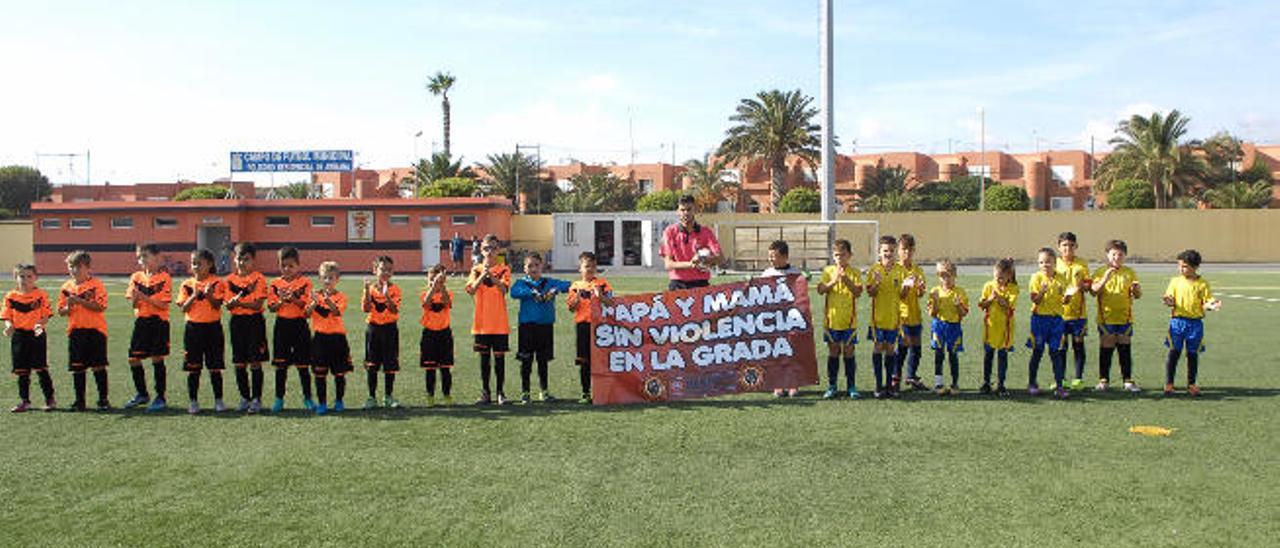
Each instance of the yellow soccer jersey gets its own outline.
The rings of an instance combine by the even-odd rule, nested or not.
[[[1007,307],[993,300],[986,310],[984,324],[984,343],[997,350],[1012,348],[1014,324],[1014,316],[1019,290],[1016,284],[1011,283],[1000,289],[996,281],[992,280],[986,283],[983,288],[981,300],[991,299],[996,295],[1001,295],[1009,302]]]
[[[1093,288],[1098,297],[1098,324],[1113,325],[1122,325],[1132,323],[1132,309],[1133,299],[1130,293],[1131,286],[1138,281],[1136,273],[1128,267],[1122,267],[1102,286]],[[1102,267],[1095,272],[1092,278],[1095,282],[1101,281],[1109,267]]]
[[[1063,298],[1066,285],[1065,280],[1061,275],[1057,274],[1050,276],[1042,271],[1037,271],[1031,278],[1028,288],[1028,293],[1037,293],[1041,295],[1040,303],[1032,303],[1032,313],[1037,315],[1054,316],[1062,316],[1064,311]]]
[[[916,285],[909,289],[906,297],[901,300],[900,307],[900,320],[903,325],[920,325],[922,321],[920,298],[926,294],[926,288],[924,271],[918,264],[914,264],[910,267],[901,264],[904,274],[904,280],[914,275],[916,279]]]
[[[935,286],[929,292],[931,301],[934,305],[933,317],[946,322],[957,323],[961,321],[960,309],[970,307],[967,295],[963,288],[956,286],[951,289],[947,289],[942,286]]]
[[[1066,320],[1087,319],[1087,310],[1085,296],[1085,292],[1079,288],[1090,280],[1090,272],[1087,262],[1077,257],[1069,264],[1059,257],[1056,264],[1056,272],[1063,277],[1068,291],[1073,287],[1077,288],[1066,302],[1062,316]]]
[[[1181,276],[1176,276],[1170,280],[1164,296],[1173,298],[1175,302],[1172,315],[1179,318],[1198,319],[1203,318],[1205,314],[1205,305],[1214,299],[1209,283],[1202,277],[1191,280]]]
[[[847,330],[854,329],[857,323],[856,302],[852,287],[861,285],[861,276],[857,267],[849,266],[845,268],[846,276],[846,283],[834,285],[825,297],[825,328],[832,330]],[[823,269],[819,283],[828,284],[837,278],[838,265],[830,265]]]
[[[882,278],[876,292],[870,295],[871,299],[871,319],[872,327],[883,330],[898,330],[900,326],[900,293],[905,276],[905,271],[898,263],[886,268],[878,262],[867,270],[864,276],[864,282],[868,285],[872,284],[877,274]]]

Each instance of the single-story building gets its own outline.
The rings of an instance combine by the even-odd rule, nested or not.
[[[614,269],[642,269],[661,268],[662,260],[659,253],[662,233],[667,226],[678,222],[677,213],[667,212],[560,213],[553,214],[554,244],[551,255],[551,265],[556,270],[577,270],[577,256],[583,251],[595,252],[599,266]]]

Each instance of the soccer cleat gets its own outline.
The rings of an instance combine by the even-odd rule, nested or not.
[[[593,401],[591,393],[587,392],[584,392],[581,397],[578,401],[579,404],[587,405],[591,405]]]
[[[57,406],[57,401],[53,398],[47,398],[45,405],[41,409],[46,412],[49,412],[55,410]]]
[[[328,409],[326,404],[322,403],[317,405],[315,409],[315,414],[318,416],[323,416],[328,413]]]
[[[220,413],[224,412],[228,410],[228,408],[225,404],[221,399],[216,399],[214,406],[214,413]]]
[[[909,386],[914,390],[927,390],[926,385],[918,378],[912,378],[908,380]]]
[[[773,391],[773,396],[776,398],[781,398],[786,396],[786,392],[783,389],[779,388]]]
[[[831,400],[837,398],[838,392],[836,386],[833,385],[828,387],[821,397],[824,399]]]
[[[192,415],[198,414],[200,411],[199,403],[195,400],[191,400],[188,409],[188,413]]]
[[[496,399],[496,405],[502,406],[510,403],[510,402],[503,393],[499,392]]]
[[[984,382],[979,389],[980,394],[990,394],[992,391],[992,385],[988,382]]]
[[[345,405],[344,401],[339,399],[340,400],[336,400],[332,408],[332,412],[339,413],[345,411]]]
[[[140,406],[149,403],[150,399],[149,395],[140,393],[135,395],[123,404],[122,409],[132,409]]]
[[[799,393],[798,389],[796,388],[790,388],[787,392],[787,396],[793,398],[798,397]]]
[[[1102,379],[1095,387],[1095,391],[1103,392],[1108,391],[1109,385],[1106,379]]]
[[[384,406],[393,409],[397,409],[401,407],[400,402],[391,396],[384,397]]]
[[[1055,396],[1059,399],[1064,399],[1062,400],[1068,399],[1069,395],[1068,390],[1061,386],[1058,386],[1055,390]]]
[[[1131,393],[1139,393],[1143,390],[1135,383],[1131,381],[1126,381],[1124,384],[1124,390]]]
[[[1163,391],[1163,395],[1167,397],[1168,396],[1173,396],[1175,393],[1175,389],[1174,384],[1171,383],[1164,385]]]
[[[1000,384],[996,391],[997,395],[1002,398],[1006,398],[1011,397],[1010,391],[1004,386]]]
[[[538,401],[546,403],[553,403],[557,401],[555,397],[548,392],[544,391],[540,391],[538,395]]]
[[[450,395],[445,395],[443,399],[443,405],[446,407],[452,407],[454,404],[454,398]]]
[[[242,413],[248,411],[251,405],[251,400],[242,398],[237,406],[237,411]]]
[[[23,413],[29,410],[31,406],[29,402],[25,401],[21,401],[21,402],[9,410],[12,413]]]
[[[492,404],[490,393],[486,391],[482,391],[482,393],[479,399],[474,403],[478,406],[486,406]]]
[[[163,411],[167,408],[167,403],[165,399],[161,397],[156,397],[145,410],[149,413],[154,413]]]
[[[426,405],[428,408],[433,407],[436,405],[435,399],[435,395],[428,395],[426,399]]]
[[[856,400],[861,398],[855,386],[850,386],[847,391],[847,396],[852,400]]]
[[[87,410],[87,407],[84,401],[75,401],[68,407],[68,411],[73,412],[83,412]]]
[[[957,384],[952,384],[949,388],[948,395],[953,396],[959,396],[960,390]]]
[[[314,401],[310,398],[304,398],[304,408],[308,411],[313,411],[315,407]],[[372,398],[369,399],[372,400]]]
[[[100,400],[96,403],[96,407],[98,411],[107,411],[111,409],[111,405],[109,401],[104,399],[105,400]]]
[[[1073,391],[1080,391],[1084,390],[1085,385],[1083,379],[1077,378],[1071,381],[1070,388]]]
[[[364,410],[372,410],[377,407],[377,403],[376,398],[370,397],[365,400],[363,407]]]
[[[526,405],[530,404],[532,400],[528,392],[522,392],[519,401],[520,405]]]
[[[1201,394],[1201,389],[1195,384],[1190,384],[1187,388],[1188,394],[1192,397],[1199,397]]]
[[[271,410],[271,414],[280,414],[284,407],[284,400],[281,398],[277,398],[273,403]]]
[[[250,402],[247,412],[250,414],[256,414],[260,412],[262,407],[260,399],[254,398]]]
[[[939,396],[946,396],[947,392],[946,388],[942,385],[938,384],[933,389],[935,393]]]
[[[1041,394],[1041,390],[1039,386],[1035,384],[1028,384],[1027,391],[1030,396],[1037,396]]]
[[[884,399],[888,396],[886,396],[887,392],[880,390],[874,390],[873,395],[874,399]]]

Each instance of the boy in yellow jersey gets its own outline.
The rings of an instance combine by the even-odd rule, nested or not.
[[[984,334],[983,383],[980,388],[980,393],[987,394],[993,390],[990,384],[993,358],[998,360],[997,394],[1002,397],[1010,396],[1005,384],[1008,366],[1008,354],[1012,349],[1013,324],[1019,290],[1016,280],[1015,261],[1011,258],[1005,258],[998,261],[993,268],[993,280],[985,283],[977,306],[984,311]]]
[[[1054,375],[1054,390],[1057,397],[1064,399],[1069,396],[1064,385],[1065,369],[1065,334],[1063,316],[1066,285],[1065,278],[1055,271],[1057,258],[1053,248],[1045,247],[1039,250],[1037,263],[1040,269],[1031,277],[1028,289],[1032,305],[1031,331],[1026,345],[1033,350],[1029,362],[1029,374],[1028,393],[1033,396],[1040,394],[1037,376],[1040,361],[1047,346]]]
[[[900,328],[900,305],[910,288],[904,285],[906,275],[901,265],[896,262],[897,239],[887,235],[879,239],[878,262],[870,267],[864,275],[865,288],[871,299],[871,320],[868,330],[868,337],[874,343],[872,361],[876,384],[874,395],[877,399],[896,397],[898,393],[898,385],[892,380],[898,377],[895,350]],[[885,384],[886,375],[890,382]]]
[[[949,260],[944,259],[936,263],[936,271],[940,284],[930,289],[927,304],[927,311],[932,318],[931,325],[931,346],[934,350],[935,392],[941,396],[959,394],[958,384],[959,368],[958,353],[963,351],[963,334],[961,322],[969,311],[969,301],[965,290],[955,284],[957,271],[956,266]],[[945,353],[949,362],[951,378],[950,388],[944,387],[942,369]]]
[[[1124,265],[1128,247],[1122,240],[1110,240],[1106,246],[1107,264],[1094,272],[1089,291],[1098,297],[1098,329],[1100,336],[1100,378],[1095,390],[1104,391],[1108,389],[1112,355],[1118,354],[1125,390],[1134,393],[1142,391],[1133,380],[1133,366],[1131,350],[1131,338],[1133,331],[1133,301],[1141,297],[1142,293],[1136,272]]]
[[[170,309],[172,290],[172,280],[170,274],[161,268],[160,249],[155,243],[139,244],[136,249],[137,259],[140,269],[131,275],[124,297],[131,302],[135,317],[133,332],[131,337],[128,360],[136,394],[122,406],[127,410],[152,402],[147,408],[147,412],[158,412],[166,408],[167,373],[164,361],[170,350]],[[143,363],[144,359],[150,359],[154,375],[155,400],[151,400],[146,387]]]
[[[107,322],[105,316],[108,298],[104,284],[100,279],[92,275],[91,258],[88,252],[80,250],[71,253],[66,260],[72,278],[62,285],[58,299],[56,311],[59,315],[68,317],[68,347],[69,369],[72,374],[75,399],[71,407],[72,411],[86,411],[86,370],[92,370],[98,394],[98,410],[109,410],[108,391]]]
[[[1058,257],[1055,270],[1065,278],[1066,286],[1065,292],[1066,300],[1063,314],[1065,334],[1069,339],[1074,358],[1074,377],[1070,384],[1070,389],[1074,391],[1082,390],[1084,386],[1083,375],[1086,362],[1086,353],[1084,343],[1087,326],[1087,308],[1085,298],[1090,282],[1090,270],[1087,262],[1076,255],[1077,247],[1077,238],[1073,232],[1063,232],[1058,237]]]
[[[31,408],[30,395],[30,375],[35,372],[46,402],[43,410],[50,411],[55,408],[53,381],[48,371],[46,324],[53,314],[48,293],[36,286],[37,274],[36,267],[31,264],[17,264],[14,269],[14,277],[18,285],[5,295],[0,316],[4,323],[4,335],[11,337],[12,371],[18,382],[19,403],[9,411],[16,413],[26,412]]]
[[[916,244],[913,234],[903,233],[898,239],[898,252],[900,263],[904,271],[904,285],[908,288],[905,292],[900,304],[901,336],[898,343],[897,354],[897,375],[892,383],[897,386],[901,380],[904,364],[906,369],[906,380],[913,389],[924,390],[925,386],[917,375],[921,356],[921,341],[923,322],[920,304],[920,300],[927,292],[925,275],[923,269],[913,261]]]
[[[827,400],[838,397],[837,381],[840,362],[843,357],[847,387],[847,394],[850,399],[858,399],[855,380],[856,366],[855,347],[857,343],[856,330],[857,319],[856,302],[862,291],[862,278],[858,269],[851,265],[851,243],[843,238],[835,241],[832,250],[833,264],[824,268],[817,286],[818,294],[825,296],[825,326],[823,340],[828,344],[829,352],[827,364],[828,387],[823,396]]]
[[[1188,393],[1194,397],[1200,394],[1197,379],[1199,354],[1203,349],[1203,320],[1206,310],[1220,310],[1221,302],[1214,298],[1209,283],[1197,273],[1201,262],[1201,256],[1196,250],[1188,249],[1177,256],[1180,275],[1171,279],[1162,300],[1164,305],[1173,309],[1166,345],[1169,349],[1165,370],[1164,395],[1169,396],[1174,395],[1174,378],[1181,351],[1185,347],[1187,355]]]

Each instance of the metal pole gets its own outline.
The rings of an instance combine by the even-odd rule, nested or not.
[[[91,170],[91,163],[90,150],[86,150],[86,185],[91,185],[91,176],[90,178]]]
[[[515,195],[514,197],[517,203],[517,213],[521,209],[519,205],[521,199],[520,192],[520,175],[521,167],[520,146],[517,142],[515,149],[515,158],[514,158],[516,166],[515,175]]]
[[[980,174],[980,211],[985,211],[985,183],[987,174],[991,172],[990,168],[986,165],[985,158],[985,111],[984,107],[979,107],[980,121],[980,162],[983,167],[984,172]]]
[[[820,108],[821,130],[821,218],[824,222],[834,220],[835,190],[835,165],[833,145],[833,53],[832,49],[833,35],[833,0],[820,0],[821,38],[820,54],[821,88]]]

